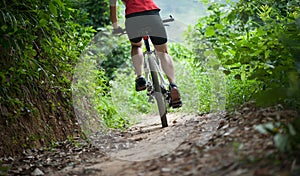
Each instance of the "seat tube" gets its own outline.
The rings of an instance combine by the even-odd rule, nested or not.
[[[147,52],[150,52],[150,47],[149,40],[149,36],[144,36],[143,38],[144,42]]]

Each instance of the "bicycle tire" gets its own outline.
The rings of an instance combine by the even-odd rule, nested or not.
[[[150,73],[152,78],[154,90],[154,96],[156,100],[160,116],[161,119],[162,127],[166,127],[168,126],[167,117],[167,108],[166,101],[161,89],[160,81],[158,75],[158,71],[157,69],[158,65],[154,57],[153,56],[149,56],[149,61]]]

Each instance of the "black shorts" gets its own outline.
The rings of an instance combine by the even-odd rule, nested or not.
[[[128,37],[129,38],[131,42],[137,43],[141,41],[143,36],[149,35],[152,43],[155,45],[159,45],[164,44],[167,42],[167,34],[158,10],[151,10],[153,11],[148,11],[130,14],[126,16],[125,26]]]

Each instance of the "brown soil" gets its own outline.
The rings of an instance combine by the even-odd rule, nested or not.
[[[32,146],[39,147],[49,144],[53,141],[63,140],[67,138],[67,136],[81,136],[80,129],[76,122],[76,117],[70,104],[67,100],[63,98],[62,92],[57,88],[55,96],[50,93],[39,88],[38,96],[36,96],[37,92],[34,92],[35,88],[23,86],[22,84],[21,89],[24,94],[24,104],[20,105],[17,104],[13,106],[8,107],[4,104],[0,104],[0,112],[1,116],[0,121],[0,157],[5,157],[19,155],[25,149],[31,148]],[[23,100],[15,99],[20,101]]]
[[[278,153],[274,145],[273,138],[271,135],[265,135],[258,132],[254,129],[256,125],[267,122],[273,122],[279,116],[286,120],[295,117],[296,113],[292,111],[284,110],[280,107],[275,107],[263,109],[256,108],[251,105],[246,105],[237,112],[231,113],[219,113],[202,115],[173,113],[168,115],[169,127],[165,128],[161,128],[160,122],[157,116],[144,116],[142,122],[124,132],[116,132],[112,135],[103,136],[98,140],[103,142],[95,142],[93,147],[88,144],[83,144],[76,147],[68,143],[59,144],[54,153],[52,152],[47,153],[41,152],[38,158],[35,154],[29,155],[36,159],[31,160],[32,166],[27,168],[27,173],[33,173],[37,169],[47,175],[101,175],[105,176],[124,175],[150,176],[155,175],[209,175],[213,176],[226,175],[299,175],[299,161],[293,156]],[[21,158],[9,164],[11,169],[10,173],[25,173],[26,169],[17,172],[17,168],[24,168],[21,161],[25,161]],[[39,166],[32,161],[41,161]],[[46,167],[45,160],[51,161]],[[5,163],[9,163],[8,158]]]

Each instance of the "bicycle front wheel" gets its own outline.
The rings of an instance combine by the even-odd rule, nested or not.
[[[158,76],[159,72],[158,71],[158,65],[155,59],[156,58],[154,58],[150,56],[149,59],[149,63],[150,71],[153,83],[154,91],[154,96],[156,100],[160,116],[162,125],[162,127],[166,127],[168,126],[167,117],[166,118],[167,112],[167,106],[164,94],[162,92],[161,86],[161,82]]]

